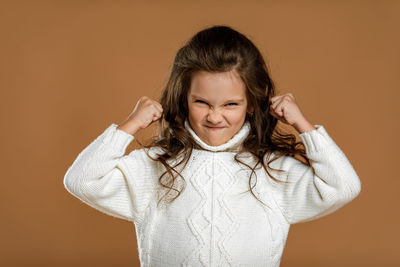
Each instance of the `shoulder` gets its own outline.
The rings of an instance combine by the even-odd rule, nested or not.
[[[137,176],[154,177],[159,176],[159,174],[163,172],[164,168],[161,162],[156,160],[157,158],[157,153],[162,152],[158,149],[150,148],[152,149],[143,148],[133,150],[128,154],[121,159],[121,165],[126,168],[130,170],[131,175],[135,177]]]
[[[150,159],[150,157],[155,158],[156,158],[164,153],[163,149],[159,147],[152,147],[150,148],[143,148],[132,150],[128,155],[132,157],[141,157],[146,158],[146,157]]]
[[[162,162],[158,160],[159,156],[163,155],[166,151],[160,147],[152,147],[150,148],[142,148],[131,151],[127,156],[129,160],[133,160],[141,162],[145,165],[147,166],[151,166],[154,168],[159,168],[164,169],[163,164]],[[175,163],[179,160],[175,158],[171,158],[166,160],[166,163],[171,166],[175,164]]]
[[[307,165],[294,157],[288,155],[284,155],[280,156],[277,152],[273,152],[268,155],[266,154],[264,158],[265,165],[266,163],[267,165],[270,160],[272,162],[268,165],[272,168],[281,170],[285,172],[286,173],[295,167],[307,167]]]

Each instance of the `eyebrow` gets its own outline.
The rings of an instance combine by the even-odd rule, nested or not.
[[[225,102],[237,102],[241,103],[244,102],[244,99],[230,99]],[[194,95],[191,96],[195,99],[203,100],[206,101],[204,98]]]

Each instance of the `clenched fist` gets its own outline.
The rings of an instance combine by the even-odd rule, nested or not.
[[[163,109],[160,103],[154,100],[153,100],[146,96],[142,96],[137,103],[133,111],[124,122],[116,128],[126,132],[132,135],[136,133],[139,130],[148,127],[151,123],[160,119],[163,111]]]
[[[281,95],[275,96],[271,98],[271,103],[269,113],[274,117],[284,123],[292,126],[300,133],[302,133],[311,130],[316,129],[304,116],[296,102],[294,96],[290,93]]]

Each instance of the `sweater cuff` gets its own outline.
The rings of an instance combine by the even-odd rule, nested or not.
[[[307,152],[312,153],[321,151],[334,144],[334,140],[329,136],[324,126],[317,124],[313,127],[318,128],[299,134],[299,136],[303,143],[305,147]]]
[[[116,128],[119,126],[113,122],[103,133],[101,136],[103,138],[101,139],[103,144],[111,145],[112,147],[119,148],[123,151],[125,151],[127,147],[134,138],[134,136],[122,130]]]

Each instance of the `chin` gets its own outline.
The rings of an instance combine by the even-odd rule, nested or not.
[[[221,139],[220,139],[217,141],[211,142],[209,141],[206,143],[212,146],[218,146],[223,144],[227,142],[228,141],[225,141]]]
[[[220,146],[218,145],[222,144],[222,142],[218,142],[216,143],[215,141],[214,143],[210,143],[209,145],[214,146]]]

